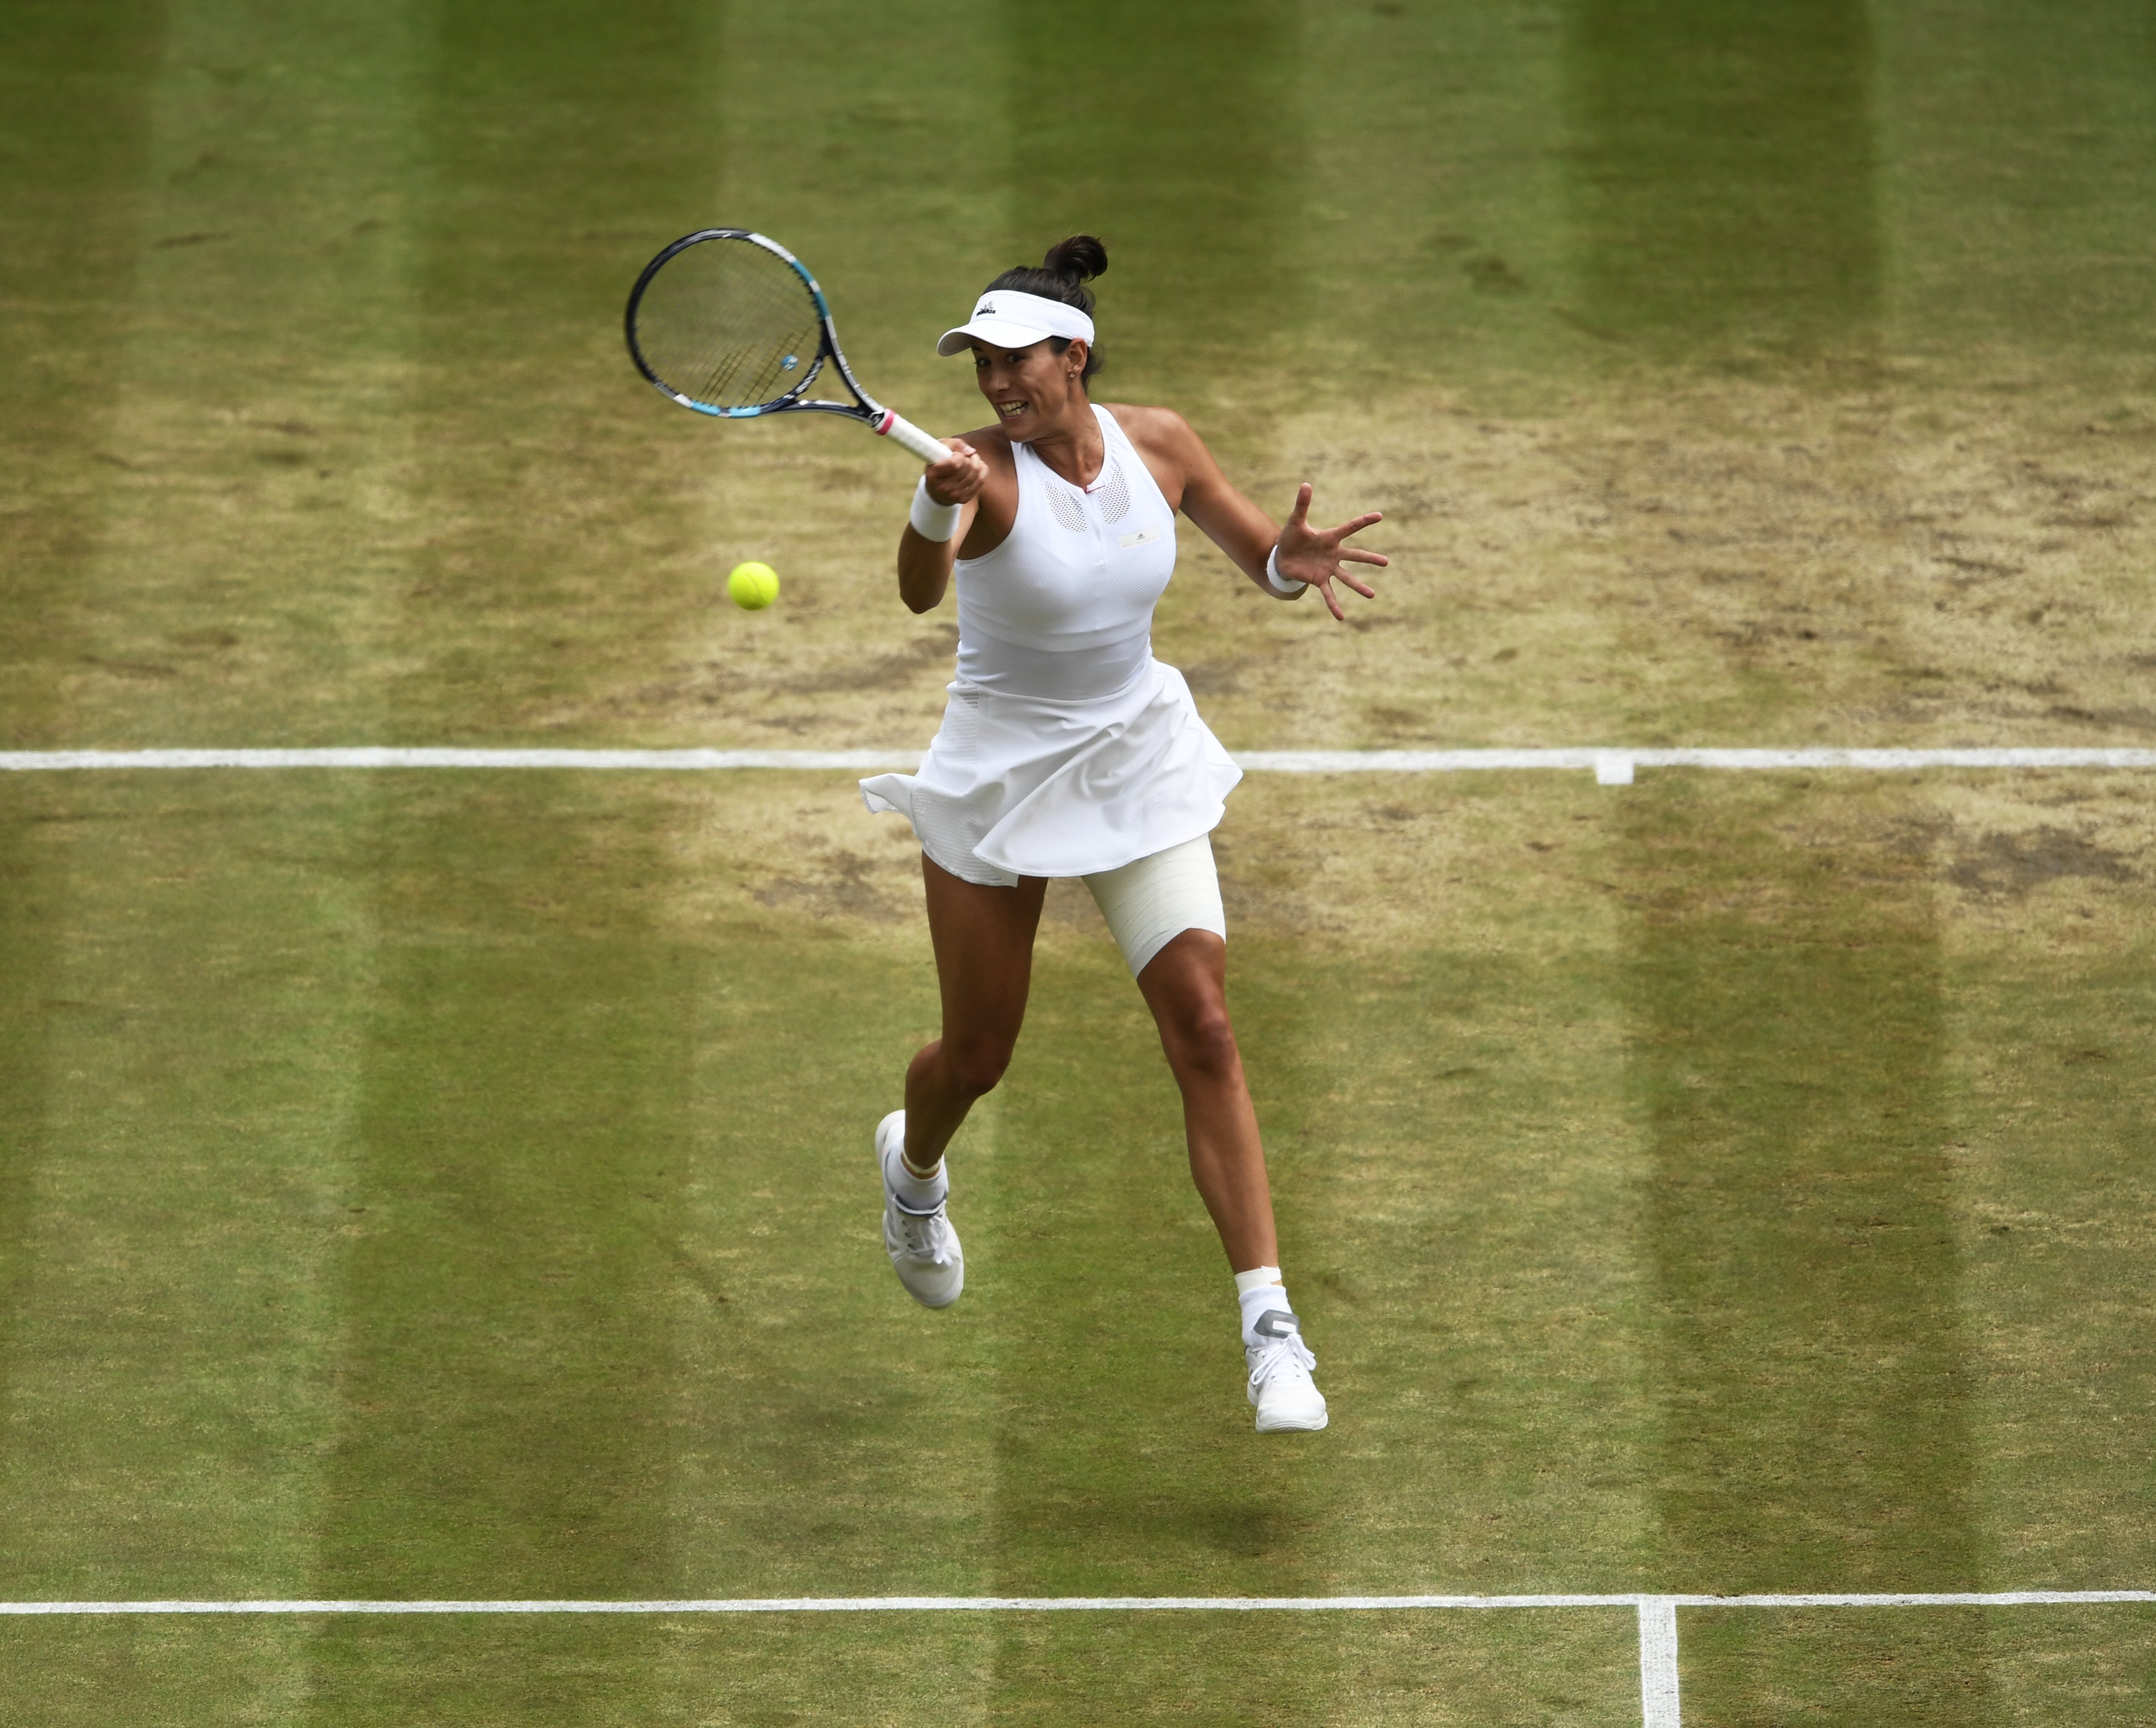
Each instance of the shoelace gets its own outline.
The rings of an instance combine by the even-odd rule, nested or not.
[[[937,1265],[950,1265],[949,1228],[946,1216],[940,1209],[936,1213],[922,1216],[897,1211],[901,1240],[907,1256]]]
[[[1260,1387],[1284,1371],[1298,1370],[1306,1376],[1317,1364],[1314,1355],[1303,1342],[1299,1332],[1288,1332],[1278,1339],[1263,1340],[1250,1368],[1250,1385]]]

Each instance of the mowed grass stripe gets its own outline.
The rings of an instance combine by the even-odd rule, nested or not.
[[[141,240],[138,205],[150,145],[147,87],[158,69],[164,18],[157,5],[114,6],[95,15],[60,1],[20,8],[11,20],[11,52],[0,61],[0,105],[12,162],[37,161],[35,173],[9,172],[0,207],[0,285],[10,312],[0,323],[0,370],[6,377],[8,411],[0,420],[10,468],[24,489],[9,498],[8,581],[0,584],[0,733],[16,744],[62,738],[72,730],[63,692],[70,656],[53,628],[55,616],[78,587],[96,536],[98,461],[118,407],[112,391],[86,387],[100,356],[109,356],[123,327]],[[32,1204],[58,1147],[53,1118],[66,1088],[55,1017],[74,881],[61,820],[69,803],[21,788],[0,807],[0,1299],[11,1315],[28,1296],[35,1278]],[[12,1357],[0,1346],[0,1409],[10,1401]]]
[[[675,861],[664,810],[626,810],[544,781],[471,805],[453,789],[407,783],[388,793],[366,845],[367,882],[382,922],[379,992],[368,1013],[356,1237],[345,1269],[337,1381],[341,1420],[319,1545],[318,1587],[343,1592],[471,1588],[485,1566],[527,1581],[573,1576],[593,1594],[674,1587],[669,1496],[680,1444],[672,1304],[681,1275],[676,1222],[692,1152],[696,1011],[707,960],[668,919]],[[593,434],[590,398],[626,272],[674,212],[706,198],[714,172],[715,19],[708,9],[664,1],[605,12],[448,0],[413,14],[422,33],[412,144],[417,171],[398,185],[416,296],[413,378],[400,423],[429,460],[410,479],[408,508],[423,528],[368,664],[393,713],[433,713],[445,681],[508,682],[512,702],[557,689],[566,616],[603,638],[611,615],[557,579],[588,534],[634,563],[680,532],[680,514],[638,487],[602,486],[583,509],[559,465]],[[321,1628],[311,1648],[308,1720],[332,1723],[456,1709],[455,1689],[414,1679],[360,1634]],[[617,1682],[585,1669],[554,1677],[552,1708],[583,1715]],[[619,237],[564,247],[564,233]]]
[[[1310,1720],[1312,1710],[1379,1728],[1420,1728],[1435,1710],[1504,1728],[1636,1722],[1640,1693],[1631,1615],[1474,1616],[1432,1638],[1428,1616],[1410,1612],[1322,1617],[988,1615],[554,1618],[414,1617],[339,1621],[354,1667],[380,1677],[372,1695],[412,1718],[446,1724],[559,1720],[624,1728],[651,1724],[838,1720],[891,1725],[932,1719],[973,1727],[1000,1720],[968,1698],[996,1677],[978,1658],[978,1641],[1011,1619],[1002,1672],[1035,1710],[1083,1716],[1107,1700],[1118,1720],[1216,1723]],[[129,1707],[161,1722],[223,1720],[195,1714],[191,1677],[209,1665],[256,1661],[274,1622],[184,1619],[141,1622],[49,1620],[11,1624],[8,1655],[18,1665],[79,1671],[125,1639],[134,1651]],[[1352,1692],[1315,1700],[1278,1689],[1224,1698],[1213,1684],[1222,1673],[1299,1674],[1315,1653],[1353,1676]],[[321,1697],[318,1710],[360,1702]]]
[[[403,1160],[441,1183],[433,1203],[548,1220],[590,1206],[596,1263],[587,1268],[542,1221],[526,1241],[487,1241],[480,1250],[502,1275],[508,1313],[528,1303],[535,1348],[608,1353],[579,1304],[602,1303],[609,1277],[644,1296],[621,1309],[622,1445],[644,1461],[645,1497],[664,1483],[656,1412],[629,1417],[667,1355],[663,1320],[648,1302],[667,1283],[668,1204],[684,1184],[696,965],[654,913],[668,898],[666,815],[644,812],[584,845],[542,788],[498,810],[501,830],[532,841],[501,856],[486,817],[424,800],[383,819],[376,890],[419,918],[399,920],[400,977],[387,993],[376,1054],[377,1172],[393,1178]],[[688,7],[660,3],[608,15],[557,8],[542,31],[522,12],[478,0],[427,8],[409,220],[420,308],[409,420],[431,458],[414,487],[414,507],[437,527],[387,630],[403,654],[399,695],[424,707],[436,677],[474,667],[473,643],[516,614],[503,588],[537,579],[546,604],[547,540],[566,527],[552,512],[525,510],[519,534],[488,536],[495,556],[474,558],[468,532],[530,469],[536,449],[568,443],[585,365],[584,325],[605,299],[606,247],[567,270],[553,239],[565,224],[610,224],[696,199],[710,184],[715,44],[711,19]],[[434,973],[448,996],[528,983],[527,1019],[504,1043],[461,1067],[424,1036]],[[507,1426],[543,1376],[527,1350],[499,1360],[500,1381],[472,1412],[490,1446],[516,1446]],[[626,1502],[599,1468],[583,1514],[605,1530],[588,1553],[604,1576],[654,1563],[608,1551],[649,1537],[613,1529]],[[439,1160],[403,1125],[427,1119],[399,1077],[408,1060],[414,1088],[444,1087],[448,1140]],[[428,858],[460,856],[496,890],[430,905]],[[503,1498],[573,1492],[576,1467],[541,1448]],[[613,172],[529,173],[534,156],[586,163],[594,136],[620,141],[634,157]],[[579,1155],[556,1161],[545,1119],[558,1111]],[[458,1541],[446,1530],[428,1564],[455,1565]],[[593,1444],[605,1452],[608,1426],[586,1407]],[[444,609],[469,621],[465,630],[444,630]],[[542,980],[559,964],[559,991]]]
[[[2156,1528],[2141,1491],[2152,1464],[2148,1412],[2156,1401],[2156,1364],[2146,1346],[2156,1300],[2147,1270],[2156,1196],[2150,1191],[2151,1113],[2156,1113],[2156,995],[2140,887],[2127,887],[2104,856],[2068,853],[1985,872],[1985,917],[1949,933],[1956,1129],[1947,1152],[1959,1194],[1966,1335],[1972,1340],[1979,1518],[1993,1582],[2010,1567],[2071,1584],[2156,1576]],[[1984,1653],[2002,1713],[2012,1720],[2056,1720],[2064,1695],[2092,1719],[2130,1715],[2156,1684],[2156,1625],[2077,1614],[2048,1619],[2030,1633],[1994,1620]],[[1957,795],[1945,812],[1966,821],[1979,806]]]
[[[94,17],[64,3],[23,7],[11,20],[11,52],[0,61],[0,103],[10,162],[38,161],[35,175],[10,171],[0,206],[0,282],[10,313],[0,324],[0,370],[6,377],[8,411],[0,420],[10,470],[22,489],[8,496],[8,580],[0,584],[0,728],[14,744],[61,738],[70,730],[62,695],[69,656],[51,630],[55,609],[80,582],[97,518],[94,473],[116,407],[111,392],[85,388],[87,353],[108,352],[122,323],[139,243],[136,203],[148,148],[146,87],[157,71],[163,18],[157,6],[114,7]],[[0,1296],[10,1324],[0,1346],[0,1413],[18,1412],[18,1386],[33,1403],[43,1396],[34,1351],[23,1351],[13,1318],[30,1299],[38,1275],[35,1205],[54,1160],[69,1149],[54,1121],[69,1088],[55,1060],[66,1041],[55,1021],[74,882],[59,820],[67,804],[21,784],[0,806]],[[51,1562],[19,1527],[0,1536],[15,1568]],[[49,147],[64,135],[74,148]]]
[[[1873,32],[1862,0],[1795,0],[1766,17],[1699,8],[1631,8],[1615,0],[1572,0],[1563,8],[1569,187],[1581,306],[1598,332],[1616,346],[1631,342],[1676,362],[1763,349],[1783,355],[1860,352],[1877,342],[1881,313],[1884,237],[1876,182],[1879,151],[1872,124]]]
[[[185,0],[167,11],[166,55],[146,100],[150,136],[130,306],[76,363],[78,388],[113,392],[117,404],[100,462],[95,545],[49,625],[67,648],[70,724],[107,738],[141,725],[258,724],[268,689],[331,709],[371,733],[383,725],[382,682],[374,670],[395,592],[410,580],[411,386],[416,306],[403,188],[413,179],[413,44],[407,12],[335,3],[288,28],[223,0]]]
[[[672,1360],[665,1300],[674,1276],[668,1246],[688,1150],[690,1062],[699,961],[668,939],[652,914],[667,889],[662,851],[650,828],[534,784],[473,808],[410,788],[386,801],[367,860],[380,933],[376,992],[367,1008],[350,1244],[342,1272],[336,1382],[341,1413],[316,1576],[338,1594],[468,1593],[483,1578],[583,1580],[592,1592],[642,1591],[670,1572],[663,1519],[671,1436],[662,1405]]]
[[[1830,1567],[1851,1587],[1970,1589],[1981,1581],[1969,1351],[1962,1333],[1955,1206],[1944,1146],[1954,1132],[1944,1088],[1947,1046],[1938,930],[1922,853],[1868,850],[1857,872],[1787,838],[1788,786],[1743,782],[1712,802],[1674,781],[1626,805],[1627,877],[1636,884],[1630,966],[1635,1072],[1656,1138],[1651,1217],[1658,1287],[1663,1560],[1701,1587],[1731,1592],[1814,1587]],[[1868,1710],[1942,1722],[1983,1715],[1984,1670],[1961,1648],[1902,1651],[1892,1626],[1865,1622],[1845,1634],[1874,1656],[1852,1670],[1883,1688]],[[1713,1622],[1686,1689],[1709,1712],[1771,1712],[1804,1684],[1780,1664],[1801,1649],[1760,1621]],[[1833,905],[1833,937],[1824,940],[1817,913]]]
[[[364,825],[367,800],[338,791],[301,815],[252,808],[246,796],[109,803],[95,796],[14,810],[67,889],[59,904],[18,906],[54,918],[49,966],[28,979],[47,1029],[44,1132],[13,1150],[38,1155],[21,1183],[21,1254],[5,1332],[7,1557],[23,1583],[197,1578],[223,1592],[311,1579],[333,1400],[324,1375],[338,1323],[327,1288],[341,1252],[360,1007],[371,950],[365,898],[338,870],[346,836]],[[132,1647],[108,1641],[89,1669],[19,1671],[12,1689],[50,1707],[47,1720],[105,1720],[131,1684]],[[273,1641],[260,1666],[202,1677],[204,1709],[295,1708],[305,1633]]]
[[[1056,897],[1067,933],[1043,945],[1024,1034],[1003,1091],[996,1151],[996,1234],[983,1273],[997,1325],[990,1345],[1005,1414],[998,1429],[994,1585],[1004,1594],[1305,1593],[1332,1572],[1332,1493],[1302,1445],[1252,1458],[1232,1283],[1217,1238],[1188,1179],[1180,1105],[1148,1014],[1082,888],[1069,884]]]
[[[366,898],[341,867],[345,838],[364,829],[371,792],[355,788],[264,821],[248,795],[46,801],[20,829],[67,882],[40,985],[49,1071],[43,1155],[19,1211],[28,1276],[9,1314],[9,1548],[19,1576],[310,1577],[331,1398],[321,1371],[336,1326],[326,1298],[338,1254],[357,1042],[351,1032],[371,953]],[[76,190],[72,247],[126,213],[125,244],[107,254],[42,363],[98,419],[95,445],[70,454],[81,527],[61,565],[28,564],[43,661],[54,667],[46,718],[10,736],[126,731],[125,712],[157,725],[259,656],[298,652],[287,676],[347,683],[342,654],[367,640],[367,578],[393,561],[364,527],[389,481],[403,288],[377,198],[404,177],[404,15],[330,6],[292,25],[195,0],[106,44],[128,74],[126,111],[71,125],[35,157],[59,177],[104,160],[106,183]],[[230,1719],[300,1709],[308,1633],[278,1628],[257,1640],[256,1662],[201,1677],[197,1706]],[[82,1671],[26,1670],[9,1689],[52,1720],[111,1719],[132,1689],[136,1644],[108,1639]],[[305,568],[307,579],[267,595],[231,581],[224,555]],[[43,75],[65,91],[100,57],[80,44]]]
[[[923,932],[815,917],[788,895],[797,870],[784,815],[766,805],[753,831],[768,834],[768,862],[749,877],[742,902],[713,913],[696,933],[709,959],[696,1016],[694,1160],[678,1222],[679,1283],[672,1312],[679,1364],[670,1411],[680,1437],[669,1507],[680,1577],[699,1593],[754,1581],[758,1592],[821,1593],[834,1576],[877,1592],[976,1592],[993,1582],[990,1540],[996,1507],[991,1458],[1002,1405],[982,1359],[1006,1281],[993,1210],[994,1099],[977,1110],[956,1168],[971,1281],[960,1310],[931,1314],[910,1301],[892,1276],[880,1240],[881,1191],[870,1136],[881,1114],[901,1103],[904,1063],[936,1028],[935,981]],[[720,805],[705,820],[732,825],[730,806]]]
[[[1638,1460],[1652,1439],[1641,1340],[1644,1137],[1625,1099],[1623,1002],[1614,909],[1598,889],[1608,795],[1582,779],[1509,787],[1498,781],[1255,782],[1243,788],[1218,840],[1230,892],[1231,964],[1238,1004],[1255,998],[1278,1016],[1254,1054],[1254,1084],[1279,1117],[1269,1142],[1285,1189],[1284,1238],[1294,1243],[1313,1340],[1342,1391],[1327,1466],[1339,1525],[1333,1588],[1416,1591],[1436,1581],[1492,1591],[1639,1588],[1650,1575],[1651,1501]]]
[[[143,246],[141,205],[151,147],[148,88],[158,71],[165,22],[162,6],[117,4],[93,15],[62,0],[19,7],[13,15],[11,51],[0,68],[0,135],[9,147],[0,213],[0,288],[10,311],[0,327],[8,410],[0,424],[9,464],[8,580],[0,585],[0,649],[8,675],[0,681],[0,728],[15,745],[65,738],[71,728],[62,696],[75,644],[59,628],[95,542],[100,491],[117,471],[109,435],[121,409],[109,376],[130,316],[130,299]]]
[[[2156,141],[2155,23],[2133,0],[2094,0],[2047,21],[2005,0],[1980,0],[1956,13],[1965,28],[1942,33],[1934,6],[1909,3],[1874,9],[1870,23],[1876,38],[1875,132],[1881,145],[1882,207],[1892,217],[1887,300],[1897,349],[1935,354],[2041,351],[2046,365],[2119,381],[2156,341],[2156,309],[2146,286],[2156,255],[2156,184],[2143,169]]]

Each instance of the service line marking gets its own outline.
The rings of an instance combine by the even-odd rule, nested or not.
[[[909,1596],[652,1599],[307,1599],[0,1601],[0,1615],[227,1614],[623,1614],[935,1612],[1279,1612],[1619,1608],[1760,1608],[2004,1606],[2156,1602],[2156,1589],[1926,1593],[1693,1594],[1619,1593],[1342,1596],[1306,1597],[998,1597]]]
[[[1522,748],[1248,751],[1235,759],[1246,772],[1291,774],[1437,773],[1502,770],[1592,770],[1601,784],[1630,784],[1636,768],[1680,767],[1734,771],[1847,769],[1881,773],[1936,769],[2156,769],[2156,750],[2119,748],[1662,748],[1608,746]],[[412,747],[352,747],[297,748],[194,748],[0,752],[0,770],[26,772],[167,769],[559,769],[593,771],[881,770],[917,769],[923,753],[917,749],[770,750]]]
[[[0,1616],[240,1615],[653,1615],[951,1612],[1276,1612],[1628,1608],[1636,1615],[1642,1728],[1681,1728],[1676,1611],[1679,1607],[1731,1608],[1994,1607],[2089,1603],[2156,1603],[2156,1590],[2097,1590],[1971,1592],[1709,1595],[1584,1594],[1490,1596],[1433,1595],[1303,1597],[901,1597],[613,1600],[320,1600],[290,1599],[0,1602]]]

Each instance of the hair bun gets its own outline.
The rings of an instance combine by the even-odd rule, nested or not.
[[[1107,257],[1103,242],[1089,234],[1070,236],[1049,249],[1044,259],[1044,269],[1080,283],[1102,275],[1107,268]]]
[[[987,291],[1010,291],[1065,304],[1091,316],[1095,309],[1095,298],[1084,282],[1105,273],[1107,260],[1105,246],[1097,238],[1084,234],[1069,237],[1047,250],[1043,266],[1023,266],[1004,270],[988,283]],[[1089,342],[1081,383],[1089,383],[1103,365],[1097,344]],[[1054,353],[1061,354],[1070,346],[1070,339],[1060,337],[1047,337]]]

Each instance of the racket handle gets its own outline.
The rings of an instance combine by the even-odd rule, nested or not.
[[[886,409],[882,419],[873,426],[879,435],[887,436],[925,462],[932,463],[944,459],[951,454],[948,447],[941,441],[893,412]]]

